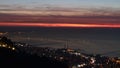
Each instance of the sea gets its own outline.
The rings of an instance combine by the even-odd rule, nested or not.
[[[61,48],[65,48],[67,44],[68,48],[75,49],[80,49],[82,53],[83,52],[89,54],[100,54],[106,56],[116,57],[120,57],[120,28],[70,28],[48,27],[0,27],[0,32],[4,35],[6,36],[13,41],[18,42],[26,43],[33,46],[38,47],[44,47]]]

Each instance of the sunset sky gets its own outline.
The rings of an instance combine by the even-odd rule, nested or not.
[[[60,27],[120,27],[120,0],[0,0],[0,26],[34,26],[57,27],[57,26]]]

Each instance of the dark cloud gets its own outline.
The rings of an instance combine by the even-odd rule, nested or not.
[[[0,22],[24,22],[22,23],[26,22],[29,23],[33,22],[38,23],[85,23],[83,24],[91,23],[95,23],[93,24],[97,23],[102,24],[106,23],[117,24],[119,23],[120,25],[120,11],[119,9],[111,8],[94,8],[90,9],[89,7],[89,9],[85,8],[73,8],[69,9],[71,8],[54,7],[50,8],[52,7],[40,8],[42,7],[36,7],[33,9],[26,9],[22,7],[24,6],[15,6],[14,9],[0,9]],[[7,7],[8,5],[0,5],[0,6],[4,7],[5,6]],[[20,8],[18,11],[18,7]],[[37,9],[38,8],[40,9]]]
[[[8,14],[0,14],[0,22],[19,22],[23,23],[21,22],[25,23],[24,22],[28,23],[32,22],[31,23],[35,22],[36,23],[85,23],[83,24],[92,23],[97,23],[101,24],[108,23],[115,24],[120,23],[120,16],[56,16],[50,15],[52,16],[46,16],[32,15],[22,15]]]

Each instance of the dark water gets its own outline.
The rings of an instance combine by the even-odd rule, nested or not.
[[[5,35],[10,38],[14,41],[18,41],[28,43],[35,46],[49,47],[60,48],[64,48],[65,45],[69,45],[69,48],[76,48],[74,49],[78,48],[82,50],[84,50],[84,52],[89,53],[97,54],[101,54],[109,56],[120,56],[120,29],[118,28],[48,28],[32,27],[0,27],[0,31],[3,32],[9,32]]]

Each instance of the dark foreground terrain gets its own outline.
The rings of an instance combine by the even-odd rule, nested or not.
[[[8,68],[6,67],[13,68],[67,68],[67,65],[63,62],[58,61],[53,59],[44,57],[40,57],[36,55],[31,55],[22,53],[18,53],[9,49],[4,48],[0,48],[0,67]]]
[[[3,68],[68,68],[66,62],[61,61],[63,62],[53,59],[54,58],[44,57],[46,56],[41,57],[35,54],[29,54],[24,51],[21,51],[18,49],[17,48],[10,39],[8,39],[5,37],[0,37],[0,68],[2,67]]]

